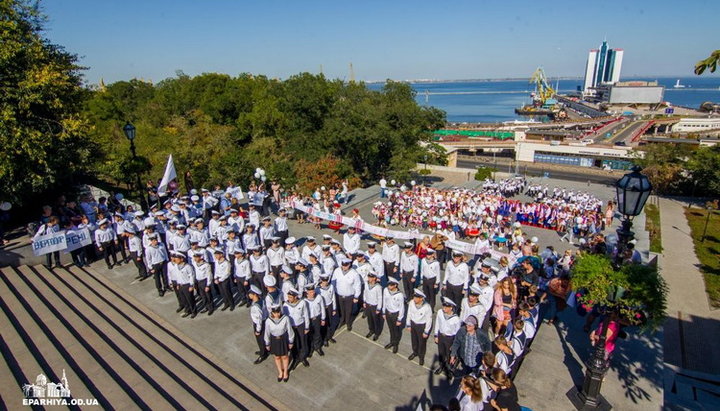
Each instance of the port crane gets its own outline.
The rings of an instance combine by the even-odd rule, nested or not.
[[[529,83],[534,83],[536,88],[535,92],[533,94],[533,101],[538,102],[540,103],[535,105],[543,106],[547,101],[547,100],[552,98],[556,92],[548,82],[546,76],[542,67],[538,67],[532,75],[530,79]]]

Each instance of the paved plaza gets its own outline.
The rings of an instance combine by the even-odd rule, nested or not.
[[[275,379],[276,373],[271,358],[260,365],[254,365],[256,345],[250,329],[249,311],[245,308],[238,308],[234,311],[217,312],[212,316],[201,315],[194,320],[182,319],[175,311],[178,302],[172,293],[159,298],[150,279],[142,282],[133,280],[136,274],[134,266],[124,265],[108,271],[99,261],[93,268],[220,359],[249,380],[289,406],[332,409],[414,409],[419,401],[445,403],[457,390],[457,380],[450,382],[443,376],[436,376],[430,372],[436,363],[436,345],[429,340],[426,366],[406,360],[411,351],[409,334],[405,331],[397,355],[383,348],[390,337],[386,330],[376,343],[364,337],[367,331],[366,321],[358,316],[351,332],[342,326],[336,335],[337,343],[325,349],[325,357],[313,356],[307,369],[301,365],[292,373],[288,383],[278,384]],[[516,378],[521,403],[537,410],[571,408],[564,392],[581,381],[584,370],[583,361],[590,353],[586,334],[582,330],[582,319],[569,308],[561,314],[562,321],[556,326],[543,325]],[[662,332],[649,336],[632,335],[618,345],[617,358],[602,388],[608,399],[619,409],[658,409],[662,401]],[[551,188],[556,186],[578,191],[588,191],[604,200],[614,198],[614,187],[548,179],[536,179]],[[344,209],[360,208],[360,213],[367,222],[374,222],[371,213],[372,204],[378,200],[379,189],[372,187],[359,192]],[[575,247],[560,241],[557,232],[533,227],[524,227],[528,234],[539,237],[541,246],[553,245],[558,252]],[[3,261],[30,265],[42,263],[41,258],[27,257],[28,247],[11,247],[3,251]],[[327,229],[317,230],[310,224],[298,224],[292,220],[290,227],[291,234],[302,241],[304,236],[330,234],[339,239],[342,235]],[[467,188],[477,188],[478,182],[465,183]],[[516,198],[529,200],[525,195]]]

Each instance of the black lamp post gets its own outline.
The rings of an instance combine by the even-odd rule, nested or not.
[[[135,146],[134,141],[136,134],[136,129],[130,122],[126,122],[123,128],[123,131],[126,137],[130,142],[130,148],[134,165],[137,165],[137,158]],[[139,190],[141,206],[145,212],[148,208],[143,190],[139,172],[136,171],[136,181],[137,189]]]
[[[632,219],[641,213],[648,198],[652,190],[652,186],[647,176],[640,173],[641,168],[634,165],[631,172],[623,176],[615,185],[616,189],[618,211],[624,216],[621,227],[616,231],[618,235],[617,255],[616,264],[619,265],[622,260],[622,256],[627,247],[627,244],[634,238],[634,233],[630,230],[632,226]]]
[[[582,387],[575,387],[569,391],[567,395],[577,410],[608,410],[613,407],[604,399],[600,393],[602,382],[609,365],[605,357],[606,336],[609,324],[615,311],[615,305],[624,295],[625,291],[622,287],[612,286],[608,291],[608,299],[610,306],[606,310],[602,328],[592,356],[586,364],[587,368]],[[626,249],[628,243],[635,234],[630,230],[632,226],[632,218],[640,214],[647,200],[652,189],[652,185],[647,177],[640,173],[640,168],[636,166],[632,168],[632,172],[625,175],[616,183],[618,210],[624,217],[621,228],[617,230],[618,238],[616,266],[619,266],[622,260],[622,255]]]

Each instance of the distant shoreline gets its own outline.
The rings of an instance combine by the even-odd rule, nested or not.
[[[397,80],[393,79],[379,80],[364,80],[363,82],[367,84],[381,84],[387,82],[388,80],[406,83],[419,84],[434,84],[457,83],[463,83],[472,82],[476,83],[481,82],[493,82],[528,81],[529,77],[515,77],[511,78],[459,79],[451,79],[447,80],[435,79],[415,79]],[[677,79],[700,77],[701,76],[683,75],[677,76],[665,75],[660,76],[646,75],[644,76],[639,76],[623,77],[623,81],[627,80],[646,79]],[[559,80],[575,80],[582,81],[584,78],[580,76],[565,76],[555,77],[551,77],[553,82]]]

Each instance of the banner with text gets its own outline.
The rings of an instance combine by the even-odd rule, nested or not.
[[[32,243],[33,252],[35,256],[40,256],[52,252],[59,251],[65,249],[67,245],[66,240],[66,236],[64,231],[59,231],[57,232],[51,233],[40,236],[34,239]]]
[[[296,201],[292,201],[291,206],[296,209],[303,212],[308,215],[322,219],[327,221],[331,221],[354,227],[357,229],[379,236],[386,237],[391,236],[397,239],[408,240],[416,239],[420,240],[428,234],[416,232],[393,230],[372,225],[361,220],[343,216],[339,214],[327,213],[320,211]],[[487,252],[491,254],[493,258],[498,259],[504,256],[508,258],[508,254],[502,253],[489,247],[482,247],[478,245],[464,242],[457,240],[448,240],[444,243],[449,248],[473,255],[479,255]]]
[[[85,246],[90,245],[92,241],[89,230],[86,228],[83,229],[75,230],[67,230],[66,235],[66,241],[67,247],[63,250],[65,254],[70,252]]]

